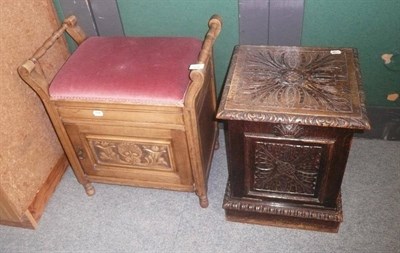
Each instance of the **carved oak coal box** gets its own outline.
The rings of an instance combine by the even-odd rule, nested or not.
[[[348,48],[333,49],[325,48],[250,46],[243,45],[235,48],[217,117],[227,122],[227,150],[229,177],[223,205],[228,220],[243,222],[331,232],[337,232],[343,219],[341,201],[341,184],[354,132],[362,131],[370,128],[366,113],[356,50]]]

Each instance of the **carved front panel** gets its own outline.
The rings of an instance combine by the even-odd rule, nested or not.
[[[245,163],[244,175],[245,179],[244,192],[245,196],[253,198],[284,199],[299,201],[304,201],[317,204],[322,203],[320,192],[324,187],[324,179],[327,174],[331,150],[334,148],[335,139],[327,139],[307,137],[297,137],[304,130],[298,126],[291,126],[277,125],[281,128],[275,128],[274,135],[261,133],[245,133],[245,149],[244,151]]]
[[[187,149],[187,144],[184,131],[158,128],[142,128],[130,126],[100,125],[66,123],[65,126],[74,149],[84,172],[93,181],[116,183],[149,187],[156,187],[185,190],[190,190],[193,186],[193,179],[191,171],[191,166]]]
[[[169,170],[172,170],[169,145],[162,143],[149,143],[132,140],[113,140],[90,138],[89,136],[88,141],[89,144],[97,164],[102,165],[122,166],[124,167],[129,166],[145,168]]]
[[[322,148],[318,146],[305,146],[277,143],[256,142],[255,147],[255,157],[253,181],[252,189],[256,191],[265,191],[291,193],[306,195],[314,195],[316,187],[317,179],[322,153]]]

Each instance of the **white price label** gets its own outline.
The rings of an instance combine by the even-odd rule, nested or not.
[[[93,112],[92,112],[95,117],[103,117],[104,115],[103,111],[97,110],[93,110]]]
[[[199,70],[204,69],[204,64],[191,64],[189,68],[191,70]]]
[[[334,55],[337,55],[342,53],[342,51],[340,50],[331,50],[330,53]]]

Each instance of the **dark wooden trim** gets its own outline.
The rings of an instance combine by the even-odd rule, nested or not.
[[[279,227],[297,229],[309,230],[321,232],[337,233],[339,229],[341,223],[336,221],[317,220],[313,219],[308,219],[293,217],[286,217],[275,215],[271,215],[265,214],[260,216],[260,215],[255,213],[231,210],[225,210],[226,218],[227,221],[246,223],[259,225],[263,225]]]

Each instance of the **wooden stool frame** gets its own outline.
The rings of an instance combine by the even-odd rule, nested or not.
[[[89,196],[95,193],[92,182],[110,183],[146,187],[163,188],[182,191],[194,191],[198,196],[202,207],[208,207],[207,188],[207,183],[214,147],[218,146],[217,138],[218,134],[217,122],[214,120],[216,108],[216,98],[213,55],[213,45],[221,30],[222,21],[219,16],[215,15],[208,21],[209,28],[203,41],[201,50],[198,57],[197,64],[204,64],[204,67],[190,71],[190,83],[185,95],[183,106],[168,106],[132,104],[121,103],[121,104],[91,101],[63,101],[52,99],[49,93],[50,84],[47,80],[40,65],[39,60],[66,31],[78,45],[85,41],[86,37],[82,29],[78,26],[76,16],[66,18],[60,28],[49,37],[33,56],[19,67],[18,71],[21,77],[39,96],[43,103],[70,163],[78,182],[84,186],[86,192]],[[184,179],[192,184],[183,186],[149,182],[102,177],[88,175],[80,162],[82,150],[78,150],[73,144],[63,121],[59,108],[73,106],[85,109],[90,108],[115,108],[151,112],[179,114],[183,119],[183,125],[176,122],[167,122],[174,128],[182,130],[187,146],[187,151],[189,155],[190,167],[187,175],[193,178]],[[211,130],[202,128],[203,117],[213,118]],[[125,123],[125,125],[145,124],[134,121],[136,122]],[[156,113],[153,117],[158,117]]]

